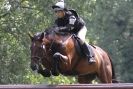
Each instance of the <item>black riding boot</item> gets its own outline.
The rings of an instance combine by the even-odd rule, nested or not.
[[[82,46],[85,56],[88,58],[88,62],[91,64],[96,62],[94,58],[94,54],[91,48],[86,45],[88,44],[84,43]]]

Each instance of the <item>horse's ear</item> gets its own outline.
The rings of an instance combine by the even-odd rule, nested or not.
[[[44,37],[44,33],[45,32],[41,33],[40,40],[41,41],[42,41]]]
[[[33,41],[33,34],[30,32],[28,32],[29,38],[30,36],[31,41]]]

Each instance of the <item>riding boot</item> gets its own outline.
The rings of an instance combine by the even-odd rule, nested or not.
[[[85,43],[82,45],[83,51],[85,55],[88,59],[88,62],[91,64],[96,62],[94,56],[93,50],[89,47],[88,47],[86,43]]]

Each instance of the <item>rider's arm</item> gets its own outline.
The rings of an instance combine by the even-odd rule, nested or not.
[[[64,27],[60,27],[60,31],[65,32],[70,32],[74,29],[74,25],[76,21],[76,17],[74,16],[70,16],[69,19],[69,23]]]
[[[69,18],[69,22],[68,27],[70,31],[74,29],[74,25],[76,21],[76,17],[74,16],[70,16]]]

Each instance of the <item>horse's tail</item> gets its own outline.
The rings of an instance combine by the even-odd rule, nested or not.
[[[116,78],[114,67],[111,57],[108,55],[109,58],[111,63],[112,69],[112,83],[118,83],[117,79]]]

